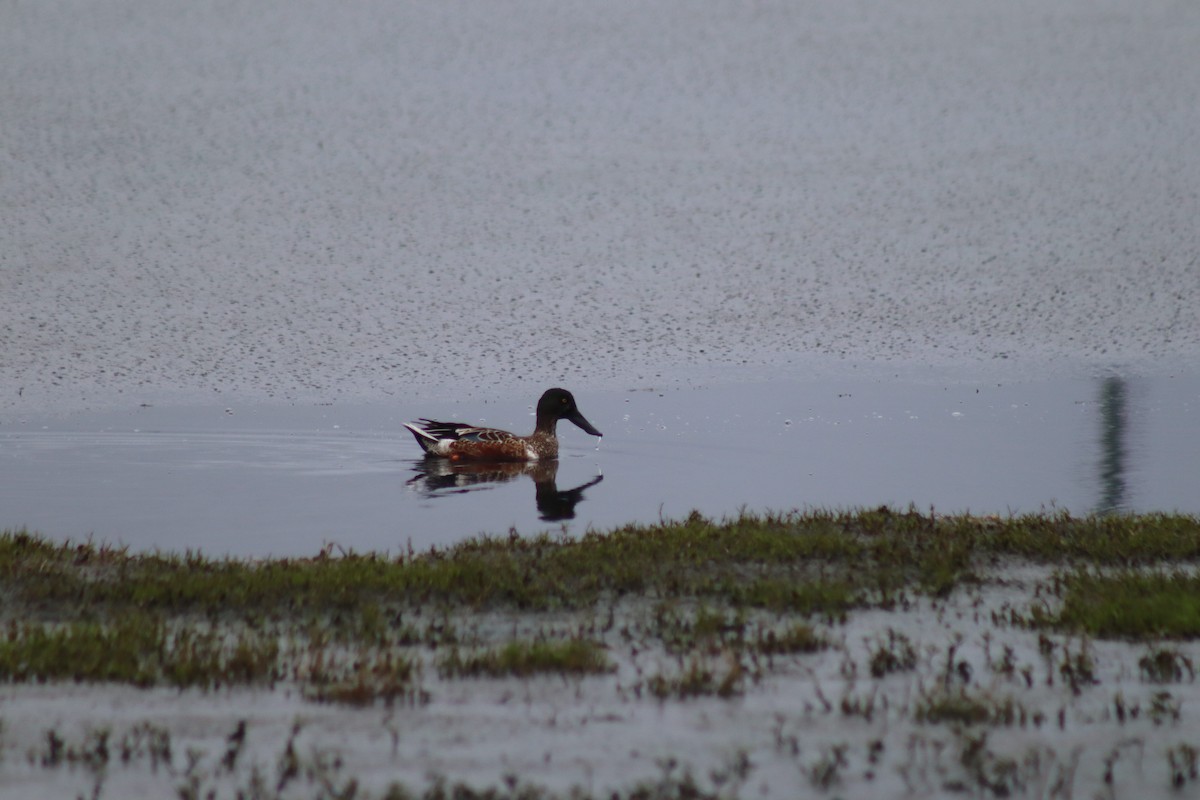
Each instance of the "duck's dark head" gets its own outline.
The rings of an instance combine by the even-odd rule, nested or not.
[[[552,431],[559,418],[568,420],[589,434],[596,436],[602,436],[601,432],[594,428],[578,410],[574,398],[570,392],[561,388],[553,388],[546,391],[539,400],[536,415],[538,430],[546,426]]]

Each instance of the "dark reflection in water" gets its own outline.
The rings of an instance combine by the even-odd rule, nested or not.
[[[508,482],[527,474],[535,484],[535,505],[541,520],[550,522],[574,519],[576,505],[583,500],[585,490],[600,483],[603,479],[602,474],[572,489],[559,490],[556,482],[558,461],[524,463],[512,462],[454,462],[438,458],[428,458],[416,462],[415,476],[407,481],[406,485],[420,489],[425,496],[434,498],[493,488],[493,484]]]
[[[1100,447],[1101,453],[1099,474],[1101,490],[1100,500],[1096,510],[1101,514],[1117,512],[1126,508],[1128,503],[1126,477],[1128,451],[1126,440],[1128,431],[1127,386],[1125,379],[1117,377],[1109,377],[1102,381],[1100,387],[1101,427]]]

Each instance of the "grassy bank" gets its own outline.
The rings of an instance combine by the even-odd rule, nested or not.
[[[1200,520],[1172,515],[1074,517],[1064,514],[1009,517],[937,516],[882,508],[869,511],[755,515],[717,522],[694,514],[685,520],[581,535],[477,538],[446,549],[388,554],[328,550],[308,559],[219,560],[199,554],[134,553],[96,543],[55,543],[29,532],[0,532],[0,577],[3,583],[0,677],[12,681],[76,680],[201,687],[296,681],[318,698],[361,701],[402,696],[418,672],[412,653],[421,648],[467,648],[478,642],[459,640],[472,617],[499,610],[533,615],[569,612],[594,620],[591,634],[572,634],[570,646],[555,654],[536,642],[504,642],[497,653],[453,652],[438,662],[449,675],[606,669],[594,623],[631,604],[656,609],[641,633],[679,651],[694,648],[715,637],[763,654],[813,637],[808,620],[835,624],[858,609],[891,609],[916,596],[942,597],[1012,562],[1051,564],[1057,571],[1028,607],[1011,610],[1011,623],[1125,639],[1188,638],[1200,635],[1200,579],[1183,569],[1200,558]],[[746,622],[756,612],[784,620],[779,627]],[[676,613],[698,604],[699,616]]]

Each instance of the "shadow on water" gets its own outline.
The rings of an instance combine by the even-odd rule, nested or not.
[[[1100,421],[1101,425],[1099,474],[1101,495],[1096,511],[1103,514],[1124,511],[1127,507],[1126,463],[1128,454],[1127,446],[1128,426],[1128,389],[1126,379],[1119,377],[1111,376],[1102,380],[1100,385],[1099,400],[1101,411]]]
[[[571,489],[560,490],[557,485],[559,461],[527,463],[501,462],[455,462],[441,458],[425,458],[416,462],[415,475],[406,482],[407,486],[418,489],[427,498],[448,497],[486,489],[527,476],[533,481],[535,488],[535,504],[539,519],[545,522],[555,522],[575,519],[576,505],[583,500],[585,490],[604,481],[601,474]]]

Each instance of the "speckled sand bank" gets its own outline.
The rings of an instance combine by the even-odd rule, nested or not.
[[[1200,357],[1200,6],[1175,0],[1022,2],[559,2],[200,2],[17,0],[0,8],[0,409],[123,408],[146,402],[387,400],[397,394],[521,390],[557,381],[600,387],[686,380],[736,365],[794,370],[829,359],[977,368],[1178,362]]]

